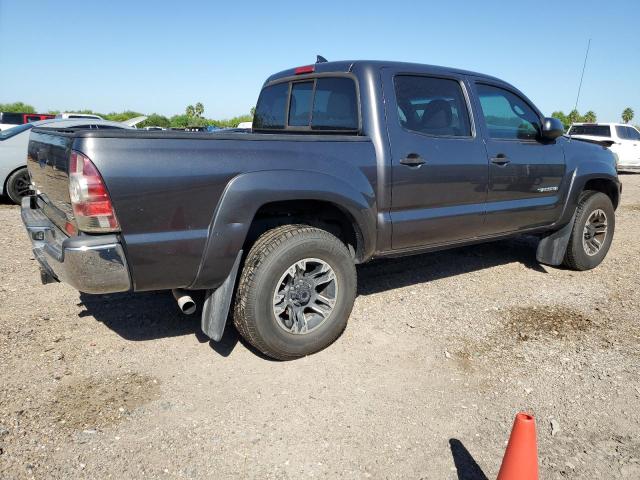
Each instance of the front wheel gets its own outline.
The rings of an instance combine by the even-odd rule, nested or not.
[[[573,229],[571,234],[564,261],[565,266],[578,271],[593,269],[601,263],[607,254],[611,245],[615,228],[615,212],[610,198],[601,192],[587,191],[581,195],[576,212]]]
[[[346,246],[338,238],[323,230],[304,225],[286,225],[267,231],[255,243],[247,256],[238,286],[234,311],[234,323],[239,332],[248,342],[267,356],[282,360],[297,358],[317,352],[332,343],[344,330],[355,299],[357,282],[354,261]]]

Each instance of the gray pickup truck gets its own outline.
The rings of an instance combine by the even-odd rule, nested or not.
[[[32,129],[28,152],[28,166],[36,192],[22,203],[22,217],[42,269],[42,282],[62,281],[85,293],[102,293],[171,289],[185,312],[196,310],[191,291],[203,290],[202,329],[211,339],[220,340],[229,316],[247,342],[272,358],[289,359],[311,354],[331,344],[345,328],[356,296],[356,264],[382,257],[408,255],[525,234],[539,234],[538,261],[579,270],[593,269],[603,260],[611,244],[621,189],[612,154],[601,145],[567,138],[558,120],[547,118],[516,88],[496,78],[466,71],[415,64],[371,61],[321,62],[273,74],[262,87],[251,133],[196,133],[114,130]]]

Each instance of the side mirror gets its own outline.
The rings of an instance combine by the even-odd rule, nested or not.
[[[552,117],[550,118],[548,117],[543,119],[543,122],[541,136],[544,140],[553,140],[563,135],[564,133],[564,126],[560,120]]]

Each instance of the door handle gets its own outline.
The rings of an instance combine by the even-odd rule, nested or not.
[[[490,162],[498,166],[505,166],[511,162],[506,155],[501,153],[492,158],[491,158]]]
[[[400,164],[411,167],[419,167],[425,163],[427,162],[418,154],[414,153],[410,153],[404,158],[400,160]]]

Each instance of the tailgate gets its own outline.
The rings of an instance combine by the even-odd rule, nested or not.
[[[72,144],[74,139],[71,135],[54,131],[48,132],[42,129],[33,129],[30,135],[27,164],[30,175],[38,197],[38,205],[46,216],[64,232],[67,221],[75,225],[70,199],[69,190],[68,167]]]

